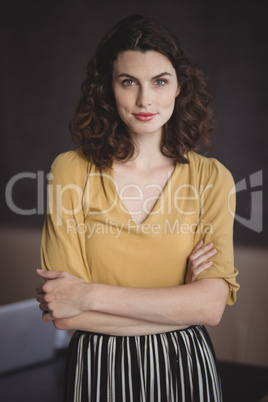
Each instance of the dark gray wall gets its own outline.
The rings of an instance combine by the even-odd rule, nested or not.
[[[97,2],[85,1],[37,1],[8,2],[1,14],[1,110],[1,148],[0,153],[1,183],[3,191],[10,178],[21,172],[48,172],[50,164],[56,155],[73,147],[68,131],[68,124],[74,113],[80,94],[80,85],[84,78],[86,65],[98,41],[109,27],[125,16],[140,13],[159,19],[178,34],[194,62],[198,63],[209,77],[213,88],[218,127],[213,154],[230,169],[237,183],[244,179],[249,187],[249,176],[258,171],[263,170],[263,182],[254,190],[263,191],[267,180],[267,130],[266,125],[267,93],[266,24],[265,2],[229,1],[146,1],[138,0],[127,2],[101,0]],[[36,206],[37,181],[31,178],[18,181],[14,187],[13,198],[16,204],[22,208],[32,208]],[[11,211],[6,204],[2,191],[0,217],[2,224],[42,225],[43,215],[20,216]],[[235,226],[235,242],[259,245],[267,244],[267,231],[263,230],[259,233],[236,221]],[[237,199],[237,214],[249,220],[252,209],[250,189],[239,192]],[[258,204],[258,213],[267,223],[267,210]]]

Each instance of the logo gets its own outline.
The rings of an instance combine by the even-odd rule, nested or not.
[[[230,212],[235,219],[237,221],[244,226],[258,233],[262,232],[263,228],[263,192],[260,188],[263,183],[263,173],[261,169],[249,176],[249,189],[247,186],[247,182],[245,178],[238,182],[232,190],[230,191],[228,199],[229,209]],[[250,219],[240,216],[232,211],[230,207],[230,198],[233,194],[237,194],[242,191],[250,191]]]

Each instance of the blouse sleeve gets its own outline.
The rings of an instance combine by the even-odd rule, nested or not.
[[[198,275],[197,280],[204,278],[223,278],[229,285],[229,292],[227,304],[231,305],[235,303],[236,299],[236,293],[239,288],[236,279],[238,272],[234,266],[233,243],[233,227],[235,208],[235,185],[231,174],[216,158],[208,159],[209,163],[206,167],[202,175],[203,179],[201,197],[201,213],[199,219],[199,225],[197,229],[195,244],[203,238],[205,244],[212,242],[218,253],[212,258],[213,264],[210,268]]]
[[[91,282],[91,276],[85,253],[85,238],[83,228],[84,223],[83,202],[83,193],[87,176],[87,163],[75,150],[59,155],[53,162],[48,178],[48,208],[44,223],[41,244],[41,261],[42,269],[47,270],[66,271],[88,282]]]

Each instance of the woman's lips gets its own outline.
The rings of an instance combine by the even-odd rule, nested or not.
[[[144,121],[148,121],[153,119],[156,115],[157,114],[147,113],[137,113],[139,114],[134,114],[134,116],[137,120]]]

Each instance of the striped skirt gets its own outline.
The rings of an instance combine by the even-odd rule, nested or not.
[[[212,344],[206,330],[203,326],[191,326],[186,329],[154,335],[136,336],[112,336],[80,331],[75,332],[69,346],[66,374],[65,402],[203,402],[222,402],[221,386],[219,378]]]

